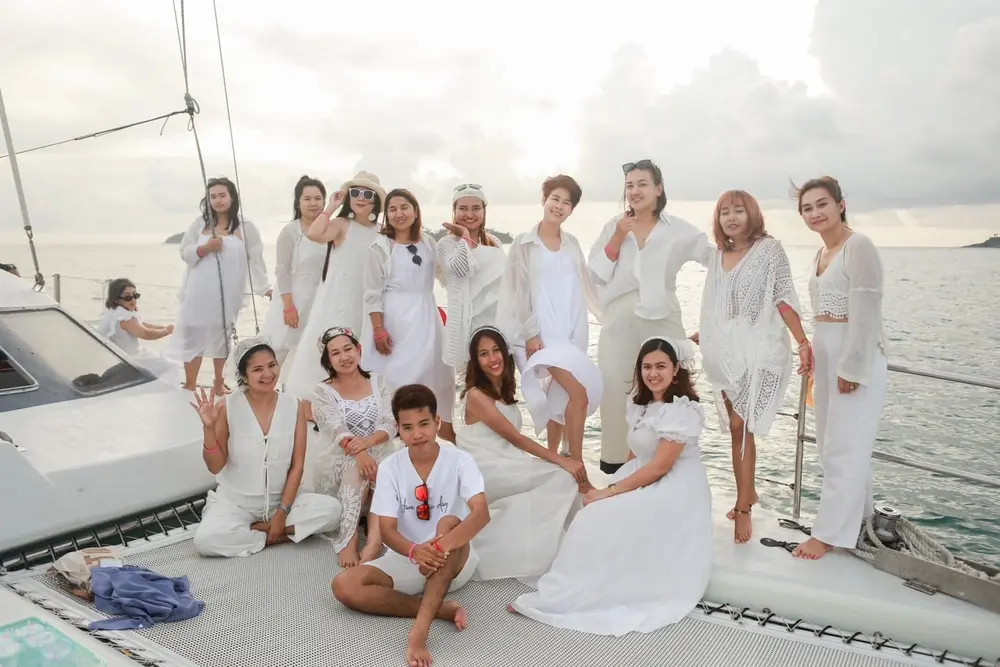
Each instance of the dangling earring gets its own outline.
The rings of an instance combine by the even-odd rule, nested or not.
[[[348,213],[348,219],[354,219],[355,217],[353,210]]]
[[[377,219],[377,215],[373,212],[368,214],[368,218],[369,222],[375,222]]]

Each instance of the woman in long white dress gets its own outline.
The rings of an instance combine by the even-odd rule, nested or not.
[[[385,193],[376,175],[360,170],[357,175],[343,184],[339,190],[331,195],[329,203],[307,232],[307,237],[314,242],[326,244],[326,256],[321,274],[322,282],[316,293],[300,340],[311,346],[328,329],[334,326],[344,326],[360,332],[365,318],[362,302],[364,265],[368,249],[378,232],[377,219],[384,207]],[[284,389],[306,401],[307,416],[311,419],[310,401],[315,387],[326,376],[312,354],[294,355],[283,378]]]
[[[437,242],[437,253],[444,272],[447,295],[447,318],[443,356],[445,363],[458,373],[463,372],[468,361],[468,342],[470,333],[480,327],[495,324],[499,289],[505,267],[506,255],[499,240],[486,231],[486,216],[487,200],[482,187],[477,184],[463,184],[456,187],[453,193],[453,221],[443,225],[450,233]]]
[[[344,510],[339,530],[333,542],[341,567],[351,567],[376,559],[382,546],[378,519],[368,514],[366,547],[359,553],[358,522],[370,502],[378,467],[382,460],[394,451],[393,440],[397,433],[396,423],[391,411],[391,396],[385,378],[362,369],[359,364],[361,353],[356,334],[348,327],[333,327],[324,333],[319,341],[319,362],[329,378],[315,386],[312,403],[313,415],[320,432],[315,461],[314,487],[317,492],[337,496]]]
[[[814,388],[816,439],[823,479],[820,501],[811,536],[792,553],[804,559],[817,559],[833,548],[855,548],[862,522],[873,513],[873,494],[871,458],[884,402],[887,382],[886,340],[882,314],[884,270],[877,248],[867,236],[853,231],[847,224],[846,204],[838,181],[828,176],[808,181],[798,191],[798,211],[810,229],[820,234],[824,244],[815,257],[808,286],[815,325],[813,339],[815,359]]]
[[[269,545],[290,541],[297,543],[314,534],[332,529],[340,521],[341,507],[337,499],[327,495],[300,492],[307,446],[307,429],[305,415],[299,400],[290,394],[277,391],[279,365],[267,338],[259,336],[236,343],[225,370],[235,390],[222,401],[217,401],[203,390],[191,404],[198,412],[204,426],[203,458],[207,468],[218,480],[217,488],[208,492],[202,518],[193,538],[193,546],[202,556],[245,557],[260,551]]]
[[[452,424],[455,399],[455,372],[444,363],[442,354],[444,330],[433,291],[436,276],[442,272],[434,239],[422,229],[419,204],[413,194],[403,188],[388,192],[383,228],[368,250],[364,276],[364,309],[366,316],[362,330],[362,367],[385,377],[391,390],[410,384],[422,384],[433,390],[441,407],[442,428],[439,434],[443,439],[454,438]]]
[[[720,424],[730,432],[737,499],[727,516],[734,521],[734,541],[744,544],[752,535],[751,508],[758,500],[755,483],[756,438],[766,436],[783,401],[791,374],[790,332],[796,339],[800,364],[797,372],[801,375],[812,372],[812,350],[801,323],[800,308],[787,256],[780,242],[767,234],[764,218],[757,201],[745,191],[728,191],[721,196],[715,208],[713,227],[717,247],[709,264],[702,299],[699,338],[706,374],[712,386]]]
[[[263,254],[263,246],[259,232],[253,223],[240,217],[240,200],[234,183],[226,177],[208,180],[206,197],[201,202],[202,215],[191,224],[182,239],[179,252],[187,267],[180,293],[180,305],[175,330],[167,356],[178,359],[184,363],[186,390],[195,389],[203,357],[212,358],[215,372],[214,391],[216,395],[224,395],[223,368],[231,346],[231,336],[235,335],[235,324],[245,303],[248,286],[252,294],[271,296]]]
[[[152,373],[162,380],[175,386],[181,382],[183,377],[181,365],[141,345],[139,340],[159,340],[171,334],[175,330],[173,325],[160,326],[144,322],[138,311],[138,301],[140,297],[133,282],[126,278],[116,278],[109,283],[105,307],[97,328],[98,332],[128,354],[136,364]]]
[[[706,234],[686,220],[666,213],[667,200],[661,169],[649,159],[623,164],[625,178],[623,199],[627,210],[607,222],[589,254],[588,264],[597,281],[602,324],[597,357],[604,384],[604,391],[600,407],[601,429],[601,470],[611,474],[625,462],[627,455],[625,415],[626,398],[631,390],[634,355],[643,340],[656,334],[682,340],[686,335],[676,288],[677,275],[684,265],[693,261],[705,265],[712,250]]]
[[[705,468],[700,458],[699,438],[703,428],[703,413],[687,371],[679,366],[678,348],[689,354],[689,341],[670,342],[657,337],[642,344],[635,366],[636,391],[627,408],[628,440],[632,458],[612,477],[612,484],[606,489],[590,491],[567,531],[551,569],[538,580],[537,590],[520,596],[509,609],[549,625],[595,634],[620,636],[632,632],[651,632],[681,620],[698,604],[708,585],[713,559],[713,529],[711,517],[711,494]]]
[[[521,434],[522,418],[516,399],[515,363],[504,338],[498,329],[487,326],[475,330],[467,347],[470,359],[465,376],[463,427],[458,430],[456,446],[472,454],[483,476],[490,512],[490,522],[472,542],[480,560],[476,576],[481,579],[540,576],[548,570],[556,554],[564,530],[579,497],[578,485],[587,479],[584,463],[560,455]]]
[[[283,368],[289,367],[302,332],[306,326],[316,292],[322,281],[322,270],[326,253],[326,245],[310,240],[306,234],[322,210],[326,199],[326,189],[322,182],[308,176],[302,176],[294,188],[293,219],[282,228],[277,238],[275,271],[276,287],[280,300],[272,300],[262,332],[270,338],[275,348],[279,364]]]
[[[587,417],[600,406],[603,385],[599,369],[588,356],[589,332],[588,310],[600,318],[595,288],[577,239],[561,228],[583,196],[579,185],[569,176],[559,175],[545,180],[542,188],[543,220],[529,231],[516,236],[510,249],[498,299],[497,324],[511,342],[522,380],[521,389],[537,435],[546,432],[549,449],[557,452],[565,434],[571,458],[582,462],[584,424]],[[584,492],[592,488],[586,480],[579,489]]]

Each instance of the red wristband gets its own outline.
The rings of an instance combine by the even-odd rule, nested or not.
[[[292,306],[284,309],[283,312],[286,313],[296,312],[296,307],[294,305]]]
[[[433,547],[440,552],[444,553],[444,551],[440,546],[437,539],[432,542]]]
[[[413,552],[417,546],[417,542],[416,544],[415,542],[411,544],[411,547],[409,551],[408,558],[410,562],[416,564],[416,562],[413,557]]]

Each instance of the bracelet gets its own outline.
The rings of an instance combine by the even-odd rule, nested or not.
[[[387,333],[384,329],[380,332],[375,334],[374,336],[374,340],[379,341],[387,339],[389,336],[388,331]]]
[[[203,446],[203,452],[210,452],[218,450],[218,445],[216,445],[210,448],[207,448]]]
[[[287,314],[288,313],[294,312],[297,310],[295,306],[294,305],[292,306],[284,309],[283,312]]]
[[[435,539],[432,543],[433,547],[440,552],[444,553],[444,550],[441,548],[437,539]]]
[[[806,347],[811,347],[811,344],[808,338],[803,338],[799,343],[799,348]]]
[[[416,564],[416,562],[413,557],[413,552],[417,546],[417,542],[416,544],[415,542],[411,544],[411,547],[409,551],[408,558],[410,562]]]

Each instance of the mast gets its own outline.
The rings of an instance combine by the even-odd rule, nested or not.
[[[1,89],[0,91],[0,126],[4,135],[8,156],[10,163],[25,230],[29,243],[35,274],[35,289],[40,291],[44,286],[45,282],[40,270],[36,251],[33,241],[33,233],[26,201],[21,180],[17,159]]]

